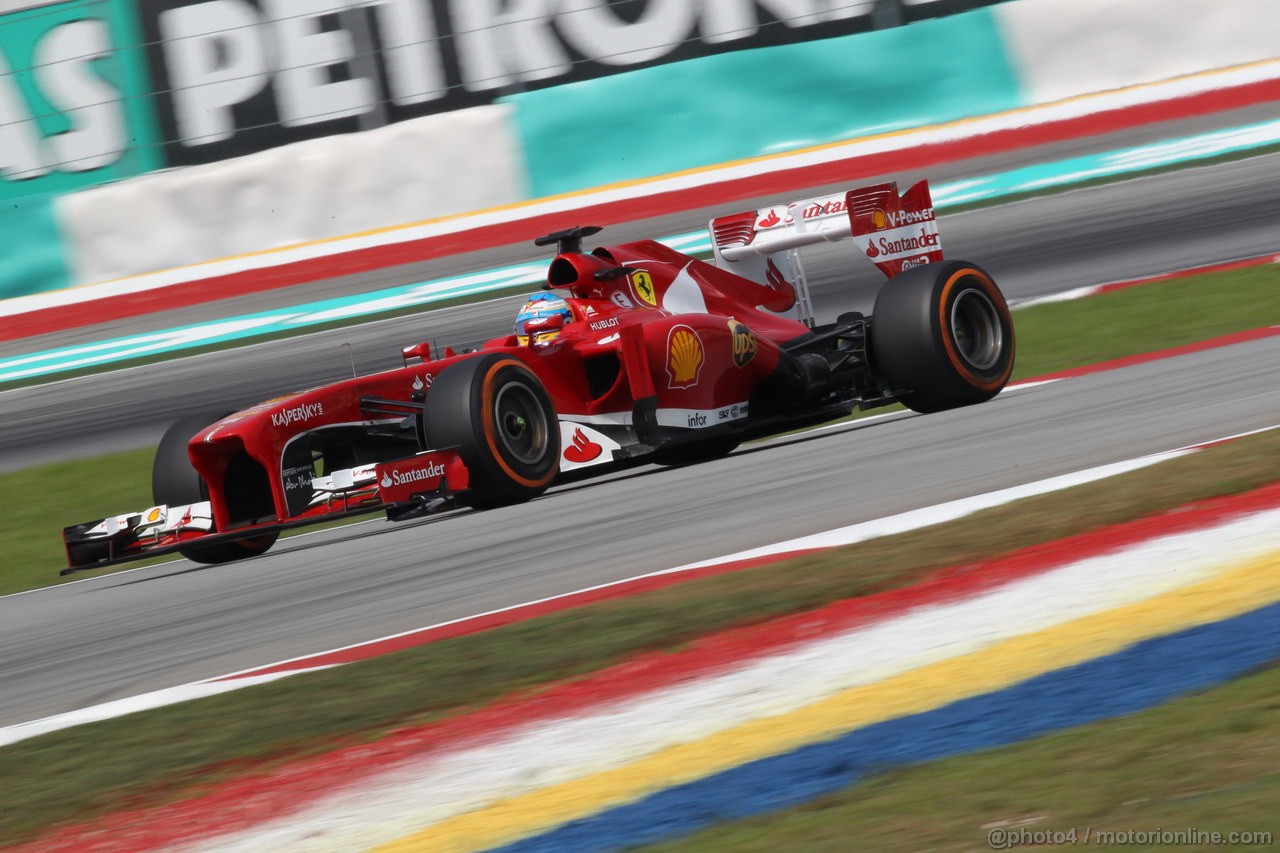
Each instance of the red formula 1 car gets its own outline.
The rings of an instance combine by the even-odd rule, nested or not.
[[[724,455],[744,440],[899,401],[919,412],[933,412],[988,400],[1004,388],[1013,367],[1014,335],[1007,304],[991,277],[972,262],[944,261],[928,187],[923,181],[900,196],[891,183],[712,220],[714,265],[648,240],[583,251],[581,242],[601,229],[580,227],[539,238],[537,245],[558,244],[544,287],[563,298],[568,313],[530,322],[521,339],[512,334],[489,341],[477,351],[432,353],[426,343],[404,348],[405,367],[277,398],[241,411],[196,414],[171,426],[158,447],[153,470],[153,508],[65,528],[69,572],[172,551],[212,564],[264,553],[285,528],[378,509],[397,521],[458,505],[484,508],[532,499],[555,482],[635,461],[681,464]],[[814,324],[799,248],[849,238],[889,277],[876,298],[872,317],[848,312],[829,325]]]

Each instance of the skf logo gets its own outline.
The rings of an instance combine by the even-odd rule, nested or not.
[[[727,323],[731,334],[734,365],[740,368],[744,367],[755,357],[758,347],[758,343],[754,334],[744,324],[732,319]]]
[[[645,271],[637,271],[631,275],[631,283],[640,301],[651,307],[657,308],[657,299],[656,292],[651,275]]]
[[[701,369],[705,360],[705,352],[701,339],[693,329],[684,325],[675,325],[669,332],[667,347],[667,362],[666,369],[670,379],[669,387],[673,389],[681,389],[695,386],[698,382]]]

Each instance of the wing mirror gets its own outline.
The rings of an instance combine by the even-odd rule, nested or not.
[[[417,359],[422,362],[426,362],[432,360],[430,344],[425,342],[402,348],[402,357],[406,368],[412,359]]]

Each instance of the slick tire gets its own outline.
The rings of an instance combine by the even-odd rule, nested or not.
[[[989,274],[974,264],[961,260],[912,268],[886,282],[876,298],[871,329],[871,348],[876,371],[891,390],[905,392],[901,402],[916,412],[931,413],[991,400],[1007,384],[1013,368],[1015,349],[1014,330],[1007,302]]]
[[[456,363],[441,371],[430,387],[423,416],[423,432],[427,447],[437,449],[456,448],[468,469],[471,487],[459,497],[464,504],[480,509],[522,502],[544,493],[559,472],[560,445],[558,421],[549,396],[541,382],[522,361],[509,355],[489,354]]]
[[[160,441],[153,464],[152,479],[153,500],[156,504],[181,505],[207,500],[209,496],[207,485],[191,464],[187,449],[190,438],[204,428],[232,413],[220,410],[197,413],[181,419],[170,426]],[[184,546],[178,550],[181,555],[192,561],[209,564],[219,564],[262,554],[272,547],[278,538],[279,533],[269,533],[234,541]]]

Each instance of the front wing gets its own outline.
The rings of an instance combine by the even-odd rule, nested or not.
[[[67,527],[62,532],[68,561],[63,575],[176,552],[190,545],[239,540],[385,509],[391,520],[404,520],[453,507],[452,498],[469,487],[468,469],[454,450],[424,452],[412,457],[336,471],[310,481],[316,496],[306,510],[291,518],[241,526],[226,532],[216,532],[210,501],[174,506],[158,505],[139,512],[122,514]]]

